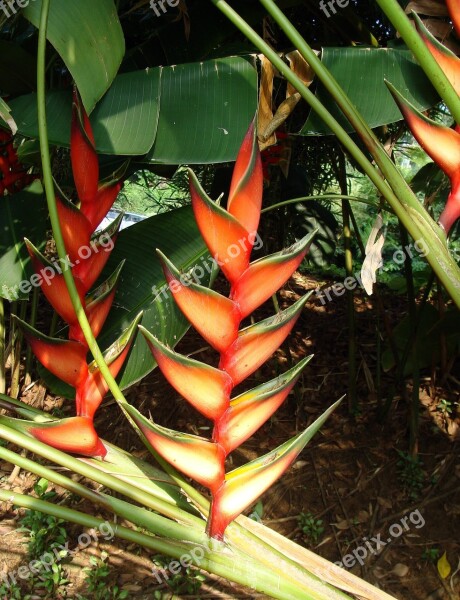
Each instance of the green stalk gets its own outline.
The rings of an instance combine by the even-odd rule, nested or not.
[[[396,0],[375,0],[382,10],[399,33],[422,67],[427,76],[445,103],[457,123],[460,123],[460,99],[452,85],[439,65],[431,54],[410,20]]]
[[[4,394],[6,390],[6,358],[5,353],[6,347],[5,316],[4,308],[5,300],[0,296],[0,393]]]
[[[17,398],[19,394],[20,384],[19,386],[20,376],[21,356],[23,337],[22,331],[18,328],[11,317],[13,312],[10,313],[10,324],[12,332],[11,361],[11,372],[10,395]],[[20,302],[15,302],[16,308],[19,306],[19,315],[21,319],[25,318],[27,307],[27,301],[22,301]]]
[[[414,240],[424,240],[429,250],[427,258],[445,288],[460,309],[460,270],[447,251],[445,236],[439,228],[427,215],[394,165],[389,159],[384,150],[364,123],[342,91],[338,94],[340,99],[334,98],[343,110],[343,104],[348,102],[350,116],[357,115],[354,119],[359,132],[363,134],[381,168],[385,168],[387,178],[394,188],[393,190],[342,127],[301,80],[266,42],[251,28],[225,0],[210,0],[214,5],[260,50],[295,88],[332,131],[350,154],[354,158],[388,202],[395,213],[402,222]],[[294,28],[274,4],[268,0],[261,0],[281,27],[285,25],[289,37]],[[310,63],[313,69],[318,68],[318,75],[327,71],[314,54],[315,61]],[[298,33],[304,49],[309,49],[308,45]],[[283,22],[277,21],[281,14]],[[329,81],[335,81],[329,74]]]
[[[13,503],[15,505],[45,513],[68,522],[72,522],[90,528],[98,529],[104,524],[108,523],[117,537],[162,554],[178,559],[184,559],[200,568],[275,598],[282,600],[331,600],[347,598],[344,594],[339,595],[307,590],[282,579],[268,568],[247,557],[243,557],[233,552],[223,551],[219,543],[217,550],[210,549],[210,544],[203,546],[194,546],[187,543],[177,541],[173,542],[154,536],[150,536],[119,525],[115,523],[88,515],[79,511],[28,496],[0,489],[0,501]],[[198,557],[196,551],[199,547],[202,551],[202,558]],[[171,573],[165,573],[169,577]]]

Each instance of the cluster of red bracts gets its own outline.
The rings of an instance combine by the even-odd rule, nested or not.
[[[71,164],[80,207],[61,197],[56,197],[59,219],[67,253],[66,264],[63,268],[70,268],[85,312],[95,338],[100,333],[111,307],[121,266],[105,281],[93,291],[89,291],[99,276],[108,259],[117,235],[120,219],[103,232],[93,233],[112,205],[122,185],[119,181],[99,183],[99,165],[90,121],[75,92],[72,113],[71,136]],[[60,268],[56,262],[51,263],[26,239],[33,267],[38,275],[43,274],[42,292],[59,315],[68,325],[68,340],[51,338],[41,334],[22,321],[18,320],[26,338],[39,361],[52,373],[75,389],[76,395],[76,416],[46,424],[28,426],[27,431],[38,439],[58,449],[88,456],[105,456],[107,450],[95,431],[93,423],[94,415],[109,388],[95,363],[87,364],[88,346],[80,326]],[[137,321],[105,354],[106,361],[113,376],[117,375],[128,353],[137,325]]]
[[[441,125],[427,118],[390,85],[388,85],[413,135],[425,151],[439,166],[449,178],[451,183],[451,191],[448,197],[446,205],[439,219],[439,223],[448,236],[454,222],[460,217],[460,123],[453,129]],[[460,59],[431,35],[419,18],[415,16],[417,29],[430,52],[437,62],[456,91],[460,96]],[[460,36],[460,5],[457,0],[446,0],[451,17],[457,32]]]
[[[20,163],[18,156],[13,143],[13,136],[8,132],[0,129],[0,197],[4,194],[5,190],[12,194],[20,191],[34,180],[35,176],[27,173],[27,168]]]
[[[167,429],[148,420],[132,407],[127,409],[155,450],[185,474],[209,489],[212,495],[212,504],[208,524],[208,535],[221,539],[227,525],[257,498],[287,469],[306,443],[304,439],[294,438],[268,455],[229,473],[225,472],[225,458],[267,421],[285,399],[311,357],[307,358],[282,376],[232,398],[233,389],[263,364],[282,343],[293,327],[301,312],[307,298],[302,298],[289,308],[268,319],[241,329],[241,322],[280,288],[297,268],[306,254],[312,235],[288,249],[250,263],[250,255],[256,238],[261,208],[263,181],[262,164],[253,125],[251,127],[240,150],[235,167],[226,211],[207,197],[194,174],[190,172],[192,206],[199,229],[210,252],[220,266],[231,287],[229,298],[195,283],[184,284],[184,279],[174,265],[158,251],[164,272],[177,305],[194,327],[221,356],[217,368],[178,354],[141,327],[143,333],[159,366],[166,378],[185,399],[214,424],[213,435],[211,440]]]

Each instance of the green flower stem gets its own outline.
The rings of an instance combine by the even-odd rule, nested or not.
[[[301,202],[325,200],[330,200],[340,202],[343,200],[348,200],[358,202],[372,206],[377,209],[379,208],[377,204],[371,200],[364,198],[354,196],[337,194],[324,194],[320,195],[315,195],[299,197],[271,205],[262,209],[260,213],[264,213],[292,204],[296,204]],[[383,208],[389,212],[392,212],[391,209]]]
[[[12,428],[13,420],[0,416],[0,437],[47,459],[74,472],[84,476],[105,486],[163,515],[194,527],[203,527],[203,520],[188,513],[163,499],[156,497],[152,494],[134,487],[108,473],[101,471],[87,463],[49,446],[15,428],[20,426],[21,421],[17,421]]]
[[[379,142],[373,148],[373,154],[379,157],[379,162],[390,170],[395,169],[388,179],[400,194],[400,198],[383,178],[381,172],[375,168],[347,133],[301,80],[266,42],[251,28],[225,0],[210,0],[214,5],[265,55],[280,72],[296,89],[335,134],[339,140],[350,154],[358,163],[390,205],[397,216],[414,240],[424,240],[428,249],[427,260],[456,304],[460,309],[460,269],[447,251],[445,234],[428,216],[389,158],[383,156],[384,151]]]
[[[396,0],[375,0],[382,10],[399,33],[420,64],[433,85],[447,106],[456,122],[460,124],[460,99],[452,85],[439,65],[428,49],[406,14]]]
[[[89,501],[106,509],[131,522],[137,526],[145,528],[151,533],[173,539],[184,540],[203,545],[207,539],[204,529],[204,521],[201,530],[182,525],[145,509],[133,505],[127,502],[110,496],[104,493],[96,492],[48,467],[39,464],[5,448],[0,447],[0,458],[48,480]]]
[[[25,508],[42,512],[66,521],[76,523],[85,527],[97,529],[108,522],[115,536],[159,553],[167,555],[179,560],[183,557],[200,568],[281,600],[340,600],[347,596],[332,595],[315,590],[309,590],[282,579],[269,568],[248,557],[226,548],[223,544],[214,541],[203,546],[199,546],[177,541],[171,541],[141,533],[115,523],[88,515],[79,511],[58,505],[32,497],[0,489],[0,501],[12,503]],[[202,551],[202,558],[198,557],[196,551],[200,547]],[[165,573],[169,577],[171,573]]]

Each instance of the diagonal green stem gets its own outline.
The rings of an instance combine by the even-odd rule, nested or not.
[[[5,317],[4,306],[5,308],[5,300],[0,296],[0,393],[4,394],[6,390],[6,371],[5,367],[6,359],[6,352]]]
[[[291,204],[296,204],[302,202],[312,201],[329,200],[341,202],[343,200],[348,200],[362,203],[378,208],[377,204],[371,200],[364,198],[354,196],[338,194],[323,194],[319,195],[304,196],[280,202],[266,207],[261,210],[261,213],[265,213]],[[385,210],[389,210],[387,207]]]
[[[456,122],[460,124],[460,98],[443,71],[428,49],[406,14],[396,0],[376,0],[377,3],[401,36],[419,62],[431,82],[447,106]]]

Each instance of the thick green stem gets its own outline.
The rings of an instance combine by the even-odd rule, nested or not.
[[[295,88],[332,131],[350,154],[354,158],[388,202],[414,240],[424,240],[428,248],[427,258],[444,286],[460,309],[460,269],[447,251],[445,236],[437,225],[431,220],[381,146],[355,109],[337,85],[339,98],[333,97],[342,108],[345,103],[349,106],[350,117],[354,117],[356,126],[359,132],[364,134],[370,150],[387,178],[387,182],[346,132],[302,81],[284,62],[278,55],[228,4],[225,0],[210,0],[214,5],[260,50]],[[288,38],[295,29],[271,0],[260,0],[281,27],[285,26]],[[318,71],[318,75],[327,71],[313,52],[316,61],[310,63],[313,69]],[[297,32],[296,40],[300,42],[304,50],[311,48]],[[329,73],[329,81],[335,81]]]
[[[460,98],[443,71],[435,59],[430,52],[410,20],[396,0],[375,0],[393,25],[419,62],[427,76],[447,106],[456,122],[460,124]]]
[[[178,559],[183,559],[209,572],[213,573],[257,591],[281,600],[341,600],[348,597],[344,594],[331,592],[322,584],[324,589],[320,591],[314,589],[310,590],[283,579],[269,568],[247,556],[243,557],[239,552],[225,550],[219,543],[215,551],[211,546],[211,542],[206,545],[194,545],[177,541],[171,541],[154,536],[147,535],[109,521],[93,517],[79,511],[28,496],[0,489],[0,501],[9,502],[28,509],[42,512],[63,520],[106,532],[108,524],[115,536],[156,552]],[[198,549],[202,550],[198,557]],[[168,578],[171,573],[165,573]]]

